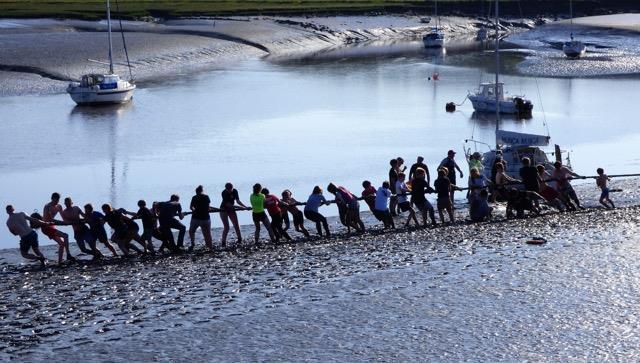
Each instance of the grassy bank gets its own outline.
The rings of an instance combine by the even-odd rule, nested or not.
[[[380,0],[345,0],[341,1],[329,0],[252,0],[238,1],[216,0],[119,0],[119,15],[124,18],[137,18],[148,16],[167,18],[194,16],[213,16],[273,14],[287,15],[317,13],[328,14],[343,13],[347,14],[375,12],[403,13],[410,12],[428,14],[433,12],[434,1]],[[0,18],[37,18],[42,17],[65,18],[98,19],[104,17],[104,0],[0,0]],[[556,0],[500,0],[504,14],[518,15],[522,13],[529,16],[534,15],[556,13],[564,13],[568,11],[568,2]],[[637,1],[623,0],[574,0],[575,12],[587,15],[637,10],[640,6]],[[472,0],[439,0],[440,8],[443,14],[476,15],[486,11],[492,1]],[[112,0],[112,10],[116,13],[116,2]]]

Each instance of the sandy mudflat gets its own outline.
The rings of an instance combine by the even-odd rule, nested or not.
[[[282,18],[266,17],[234,18],[223,20],[190,19],[186,20],[172,20],[160,24],[140,22],[125,22],[126,40],[136,80],[141,81],[161,79],[196,70],[221,67],[243,59],[265,57],[276,57],[288,54],[311,52],[350,43],[384,39],[395,39],[419,36],[428,31],[429,25],[420,23],[420,18],[407,16],[353,16],[349,17],[305,18]],[[43,19],[39,20],[0,20],[0,46],[4,50],[0,55],[0,77],[4,84],[1,94],[5,95],[62,91],[68,79],[77,79],[81,74],[103,70],[106,66],[86,61],[90,59],[106,61],[106,23],[73,20],[63,21]],[[442,22],[451,34],[463,34],[475,31],[474,21],[470,19],[448,18]],[[114,33],[115,58],[118,65],[116,71],[122,75],[127,75],[121,37],[119,33]],[[7,73],[8,71],[38,74],[48,78],[38,85],[32,78]]]

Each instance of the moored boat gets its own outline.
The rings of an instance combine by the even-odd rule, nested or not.
[[[93,105],[116,104],[125,103],[131,101],[136,86],[132,82],[121,79],[120,76],[114,73],[111,18],[110,9],[110,1],[106,0],[106,4],[108,31],[108,42],[109,74],[87,74],[82,76],[80,82],[71,82],[66,89],[74,102],[79,105]]]

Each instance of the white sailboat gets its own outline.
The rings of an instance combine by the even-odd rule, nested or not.
[[[515,178],[519,178],[519,171],[522,166],[522,157],[528,157],[531,161],[533,165],[543,165],[551,171],[552,167],[548,159],[547,154],[541,147],[549,146],[550,140],[550,136],[500,130],[500,119],[503,112],[502,108],[505,103],[502,94],[502,84],[498,82],[499,72],[496,72],[496,80],[495,84],[485,84],[486,90],[493,88],[495,91],[495,85],[498,84],[498,91],[491,94],[483,94],[482,97],[493,97],[492,110],[495,114],[496,118],[495,141],[495,147],[485,143],[471,139],[464,142],[469,143],[474,143],[477,148],[478,144],[486,145],[489,150],[482,155],[483,175],[489,179],[491,178],[491,172],[497,156],[501,156],[507,164],[507,168],[506,173]],[[498,70],[499,68],[498,43],[498,0],[496,0],[496,64]],[[560,162],[562,157],[560,148],[557,144],[555,147],[555,159]],[[471,152],[471,148],[466,148],[467,159],[469,159]]]
[[[563,45],[563,51],[565,55],[569,58],[573,59],[577,59],[583,56],[586,52],[586,45],[580,41],[574,39],[573,32],[573,17],[572,0],[570,0],[570,26],[571,30],[570,37],[570,41],[565,42]]]
[[[440,19],[438,15],[438,0],[435,0],[435,15],[436,23],[434,27],[432,27],[430,33],[426,34],[423,38],[423,43],[426,48],[439,48],[444,47],[446,40],[444,32],[440,27]]]
[[[109,74],[87,74],[82,76],[80,82],[72,82],[68,85],[67,90],[73,101],[80,105],[93,105],[116,104],[129,102],[132,98],[136,86],[129,81],[121,79],[114,71],[111,18],[110,9],[110,1],[106,0],[106,4],[108,31]]]
[[[478,89],[474,92],[467,95],[472,104],[476,112],[492,112],[509,114],[513,114],[524,117],[530,115],[533,108],[531,101],[522,96],[506,96],[504,92],[504,84],[499,82],[500,59],[499,48],[500,37],[499,36],[499,15],[498,0],[496,0],[495,11],[495,54],[496,64],[495,83],[481,83]]]

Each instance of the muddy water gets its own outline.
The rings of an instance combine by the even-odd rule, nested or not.
[[[615,194],[621,208],[614,211],[594,209],[572,214],[550,214],[537,218],[466,226],[462,225],[382,234],[375,230],[362,237],[353,236],[253,248],[249,246],[232,250],[148,259],[114,260],[97,265],[78,265],[42,270],[16,264],[16,251],[4,250],[0,295],[0,358],[33,361],[60,358],[70,361],[257,361],[345,360],[360,361],[434,360],[439,361],[608,361],[637,361],[637,314],[639,281],[638,208],[637,180],[615,183],[625,192]],[[523,243],[530,236],[545,236],[548,244],[534,247]],[[588,206],[596,205],[589,187],[577,188]]]

